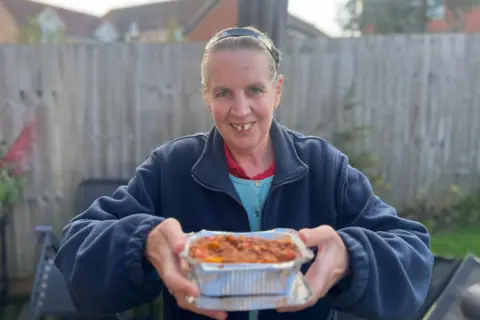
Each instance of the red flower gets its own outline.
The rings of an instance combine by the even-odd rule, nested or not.
[[[15,175],[23,173],[26,166],[27,160],[27,155],[28,151],[32,148],[34,141],[36,137],[36,120],[33,120],[24,127],[21,132],[8,151],[2,159],[0,159],[0,168],[6,165],[12,166],[13,173]]]

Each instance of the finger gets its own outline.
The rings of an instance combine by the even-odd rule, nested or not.
[[[213,319],[219,320],[223,320],[227,318],[227,314],[225,311],[219,310],[211,310],[199,308],[187,302],[187,300],[185,296],[181,295],[177,295],[176,298],[178,306],[182,308],[183,309],[191,311],[198,314],[204,315]]]
[[[172,292],[184,294],[186,296],[199,297],[199,290],[197,286],[186,278],[182,273],[180,269],[180,263],[178,260],[179,258],[172,255],[169,259],[165,259],[163,262],[162,278],[166,287]]]
[[[322,298],[326,294],[333,284],[332,281],[333,280],[331,272],[334,267],[332,264],[335,259],[334,255],[337,253],[328,246],[324,246],[325,250],[320,254],[318,254],[314,262],[310,267],[305,275],[305,281],[309,284],[314,295],[318,299]]]
[[[332,237],[332,231],[335,232],[330,226],[323,225],[313,229],[303,229],[299,231],[301,237],[305,239],[304,242],[309,247],[320,246],[330,241]]]
[[[295,306],[282,308],[278,308],[276,311],[280,313],[283,313],[296,312],[300,311],[308,307],[301,305],[303,306]]]
[[[307,233],[309,229],[304,229],[302,230],[298,233],[298,237],[306,244],[307,242],[307,238],[306,233]]]
[[[311,242],[314,242],[310,239],[311,240],[307,240],[307,235],[304,233],[299,233],[299,236],[306,246],[314,249],[315,254],[317,257],[322,254],[323,254],[323,249],[325,245],[323,244],[318,245],[314,244],[312,246]],[[315,250],[316,247],[316,252]]]
[[[164,236],[173,252],[178,254],[183,250],[185,246],[187,241],[187,237],[185,233],[184,233],[180,224],[177,220],[172,218],[168,218],[163,222],[162,235]]]
[[[186,277],[188,276],[188,274],[191,270],[190,266],[188,264],[184,259],[180,258],[180,269],[182,274]]]
[[[197,286],[193,283],[180,274],[178,273],[171,273],[165,276],[163,280],[165,285],[170,292],[174,292],[178,294],[182,294],[186,296],[199,297],[199,290]]]
[[[281,307],[276,309],[276,311],[280,313],[295,312],[303,310],[312,306],[316,303],[317,299],[313,298],[306,303],[302,305],[293,306],[287,307]]]
[[[309,284],[312,291],[313,295],[316,299],[320,299],[324,294],[326,283],[326,272],[324,267],[317,264],[321,263],[317,260],[309,269],[305,275],[305,281]]]

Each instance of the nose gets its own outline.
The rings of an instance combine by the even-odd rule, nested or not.
[[[244,95],[246,94],[236,94],[234,99],[232,108],[231,113],[232,115],[237,117],[242,118],[246,117],[250,112],[250,103],[249,99]]]

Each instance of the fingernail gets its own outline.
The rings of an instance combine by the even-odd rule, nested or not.
[[[178,242],[175,246],[174,251],[175,249],[175,253],[179,254],[180,253],[184,250],[185,246],[185,244],[182,240],[182,242]]]
[[[299,232],[306,236],[309,235],[310,231],[309,229],[303,229]]]
[[[304,230],[301,230],[299,234],[299,237],[304,241],[306,241],[308,239],[309,235],[309,230],[308,232],[305,228]]]

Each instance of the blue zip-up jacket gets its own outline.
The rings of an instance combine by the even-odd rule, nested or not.
[[[262,229],[266,230],[281,227],[298,229],[329,225],[336,229],[343,240],[350,256],[352,275],[337,285],[313,307],[294,313],[278,313],[274,310],[259,311],[259,320],[301,319],[306,320],[335,319],[335,310],[346,312],[368,319],[401,319],[413,314],[422,304],[428,290],[434,257],[429,249],[429,233],[420,223],[398,217],[394,209],[380,200],[374,193],[368,180],[361,172],[349,166],[347,157],[326,141],[294,132],[273,121],[271,135],[275,155],[276,173],[262,211]],[[162,290],[162,282],[152,277],[154,269],[144,256],[147,233],[165,218],[172,217],[178,220],[186,233],[203,229],[234,231],[249,231],[248,218],[228,174],[221,135],[215,128],[209,133],[183,137],[159,146],[139,168],[127,185],[116,190],[112,197],[103,197],[95,201],[90,208],[73,219],[62,231],[62,244],[54,262],[63,274],[76,305],[82,311],[96,313],[113,313],[123,311],[155,299]],[[165,318],[171,320],[207,319],[199,315],[180,309],[167,290],[163,290]],[[230,312],[228,318],[234,320],[246,320],[249,312]]]

